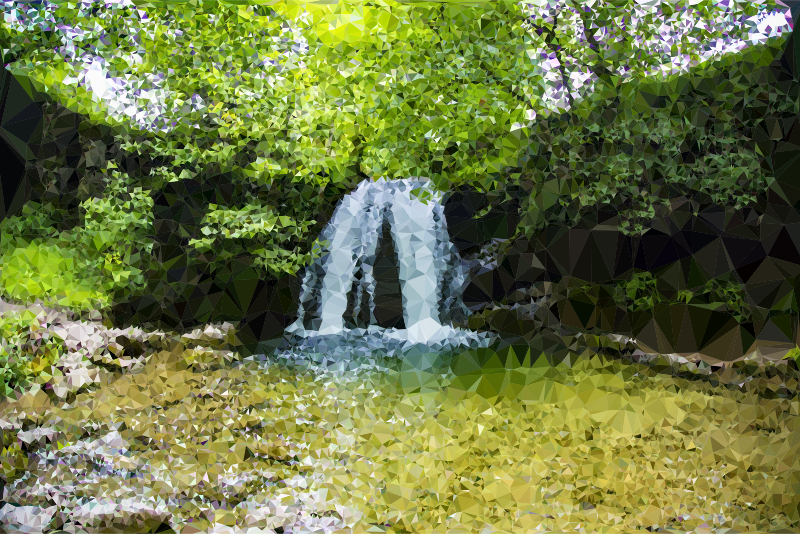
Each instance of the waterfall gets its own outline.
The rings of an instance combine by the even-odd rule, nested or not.
[[[298,318],[286,331],[301,340],[369,338],[377,342],[404,342],[408,344],[470,345],[486,337],[473,332],[453,328],[452,321],[466,316],[468,311],[461,298],[466,281],[466,269],[448,235],[441,193],[425,178],[386,180],[382,178],[376,181],[366,180],[341,200],[314,247],[312,264],[308,266],[303,280]],[[397,256],[405,329],[382,329],[375,324],[375,280],[373,269],[384,222],[389,224],[391,237]],[[345,325],[348,297],[355,293],[356,314],[360,313],[365,292],[372,324],[363,329],[348,329]]]

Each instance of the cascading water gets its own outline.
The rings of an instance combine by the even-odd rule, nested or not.
[[[417,346],[440,349],[462,346],[486,346],[491,339],[480,333],[454,328],[451,322],[469,313],[461,298],[466,279],[466,270],[448,236],[441,193],[435,190],[426,178],[414,178],[387,181],[381,178],[376,181],[366,180],[353,192],[342,199],[315,246],[313,263],[308,267],[303,282],[298,320],[287,329],[295,349],[310,349],[337,352],[345,347],[354,348],[382,349],[393,354]],[[372,271],[384,221],[388,222],[398,261],[405,329],[383,328],[375,325],[375,295],[376,281]],[[371,324],[365,328],[345,328],[345,317],[350,293],[355,292],[356,314],[360,312],[365,292]]]

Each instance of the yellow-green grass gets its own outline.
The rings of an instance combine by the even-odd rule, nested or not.
[[[65,431],[56,449],[81,438],[87,428],[98,434],[119,428],[132,453],[118,458],[119,467],[148,470],[144,479],[90,478],[77,483],[77,496],[96,497],[180,498],[171,510],[178,525],[191,523],[191,531],[217,524],[275,528],[286,523],[275,514],[254,524],[242,501],[257,508],[329,516],[349,532],[483,531],[623,532],[655,526],[683,531],[723,527],[757,531],[800,527],[800,431],[800,401],[764,398],[758,394],[654,372],[646,367],[592,357],[568,367],[529,366],[504,369],[470,368],[467,372],[412,368],[399,372],[358,371],[326,372],[253,362],[213,369],[198,363],[214,356],[189,352],[156,355],[140,374],[127,375],[64,406],[28,401],[36,421]],[[42,468],[34,474],[56,485],[64,474],[54,468]],[[456,356],[452,368],[461,369],[471,362],[469,354]],[[237,475],[251,476],[237,487],[224,482]],[[4,414],[20,404],[6,404]]]
[[[800,363],[800,349],[796,346],[788,352],[784,358],[785,359],[793,359],[798,362],[799,365]]]
[[[86,262],[82,253],[76,249],[59,245],[56,240],[46,242],[21,242],[16,247],[5,249],[0,266],[0,289],[4,297],[24,302],[32,302],[38,299],[46,305],[63,307],[78,310],[96,309],[107,306],[110,302],[110,297],[104,289],[100,273]]]

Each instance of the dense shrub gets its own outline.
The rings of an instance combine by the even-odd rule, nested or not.
[[[152,208],[153,201],[149,194],[132,185],[127,177],[112,169],[109,173],[108,184],[102,196],[90,198],[81,203],[82,225],[59,233],[57,219],[59,212],[49,203],[30,203],[25,205],[21,214],[4,219],[0,224],[3,239],[0,243],[0,281],[7,296],[17,300],[29,302],[38,299],[47,306],[64,306],[78,310],[109,306],[112,292],[118,289],[140,287],[146,282],[143,273],[149,260],[148,255],[152,249],[151,228],[153,219]]]
[[[27,388],[31,383],[45,381],[51,377],[47,374],[65,350],[64,341],[47,328],[42,317],[27,311],[22,313],[8,312],[0,315],[0,395],[5,396],[10,395],[14,390]]]

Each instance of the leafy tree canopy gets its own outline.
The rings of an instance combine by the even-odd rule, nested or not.
[[[365,178],[429,176],[442,190],[464,184],[485,191],[505,191],[517,186],[527,193],[527,231],[565,217],[554,205],[568,208],[613,200],[617,196],[645,198],[636,181],[647,170],[620,150],[601,150],[630,138],[645,142],[638,128],[644,114],[652,119],[649,127],[659,139],[675,138],[676,117],[656,116],[641,84],[671,75],[676,64],[688,69],[709,57],[708,44],[743,42],[750,28],[733,22],[777,7],[776,2],[701,2],[569,1],[533,4],[500,1],[471,6],[454,3],[413,4],[379,0],[321,5],[282,3],[244,6],[189,2],[174,10],[147,10],[148,4],[119,4],[98,11],[89,4],[63,3],[23,12],[21,6],[1,27],[15,61],[10,68],[98,123],[116,125],[124,149],[164,162],[136,185],[147,190],[215,170],[254,190],[273,190],[262,208],[296,219],[294,236],[319,229],[306,223],[317,220],[321,208]],[[633,218],[654,214],[649,198],[631,207]],[[631,109],[604,119],[603,110],[624,100]],[[753,159],[722,162],[717,166],[753,170]],[[103,89],[126,98],[101,99]],[[665,176],[691,180],[681,169]],[[773,40],[765,48],[773,52],[780,46]],[[641,223],[628,224],[630,230],[641,231]],[[589,143],[602,148],[587,155]],[[598,156],[611,158],[603,169]]]

